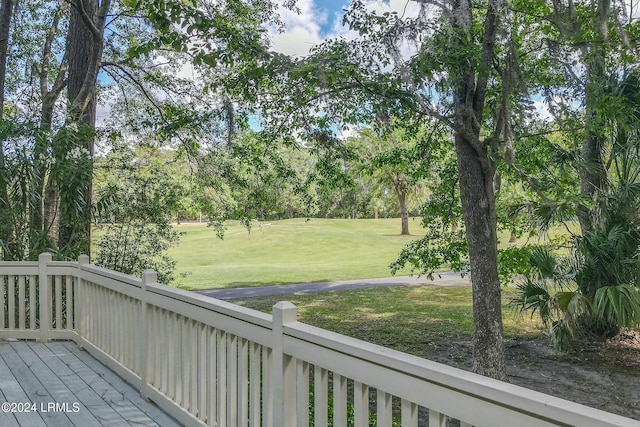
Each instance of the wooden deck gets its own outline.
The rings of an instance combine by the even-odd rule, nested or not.
[[[78,349],[75,343],[59,341],[44,344],[26,341],[0,341],[0,403],[4,404],[0,413],[0,426],[27,426],[31,427],[46,426],[62,427],[71,426],[86,427],[97,426],[180,426],[176,421],[152,403],[141,398],[139,392],[86,352]],[[6,402],[15,406],[7,411]],[[18,409],[22,412],[10,412]]]

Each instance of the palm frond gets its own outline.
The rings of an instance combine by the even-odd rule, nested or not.
[[[549,305],[551,295],[547,286],[543,281],[534,281],[528,278],[517,285],[516,296],[510,301],[510,305],[516,308],[519,312],[530,311],[532,318],[537,311],[545,325],[550,325],[552,321],[551,311]]]
[[[551,330],[551,339],[555,350],[561,352],[566,352],[568,349],[570,344],[573,337],[573,333],[564,320],[561,319],[553,323]]]
[[[640,291],[634,286],[626,284],[603,287],[597,290],[594,299],[594,311],[596,315],[608,321],[613,322],[623,327],[635,327],[640,326]]]
[[[551,227],[556,224],[566,223],[575,219],[576,213],[575,208],[576,204],[571,200],[565,200],[557,201],[549,200],[535,206],[533,210],[533,215],[537,218],[538,226],[542,232],[548,232]]]
[[[530,263],[537,276],[542,279],[553,279],[557,277],[558,269],[558,264],[556,255],[549,249],[544,247],[534,247],[531,252]]]

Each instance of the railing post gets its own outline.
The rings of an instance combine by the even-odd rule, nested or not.
[[[273,346],[272,350],[273,358],[273,376],[272,385],[273,419],[272,426],[292,427],[296,426],[296,366],[294,358],[284,353],[283,338],[284,325],[297,321],[297,310],[296,306],[289,302],[279,302],[273,306],[273,317],[272,336]]]
[[[48,264],[52,259],[52,255],[49,253],[43,253],[39,255],[38,263],[39,279],[39,314],[40,342],[50,342],[49,333],[51,326],[51,311],[50,288],[51,282],[47,270]]]
[[[76,343],[80,349],[82,346],[82,341],[86,319],[86,309],[83,296],[84,290],[84,284],[81,275],[82,267],[89,264],[90,260],[89,256],[83,254],[78,257],[78,262],[76,280],[76,287],[73,301],[75,317],[73,325],[78,337]]]
[[[139,327],[139,360],[141,384],[140,387],[140,395],[146,400],[150,399],[148,391],[149,386],[148,381],[148,371],[149,367],[148,362],[148,340],[151,339],[148,335],[147,314],[147,286],[154,283],[157,283],[157,273],[153,270],[148,269],[142,272],[141,297],[141,307]]]

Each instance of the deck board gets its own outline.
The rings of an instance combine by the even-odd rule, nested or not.
[[[32,343],[18,342],[12,347],[39,383],[34,384],[37,389],[36,396],[29,399],[39,404],[39,409],[44,419],[47,415],[46,423],[50,425],[66,425],[78,427],[92,425],[99,425],[98,420],[88,411],[74,412],[73,404],[81,399],[70,389],[65,377],[61,378],[49,367],[40,353],[40,349],[47,346],[37,346],[35,350],[31,347]],[[70,408],[61,413],[52,411],[46,406],[50,403],[60,403]]]
[[[133,387],[89,354],[81,350],[72,342],[37,343],[26,341],[2,341],[0,345],[0,398],[2,402],[28,402],[37,404],[37,412],[25,413],[4,413],[0,411],[0,426],[121,426],[125,425],[142,426],[175,427],[181,425],[152,403],[145,401]],[[47,410],[50,403],[68,404],[68,411]],[[79,410],[74,412],[74,404],[78,404]]]

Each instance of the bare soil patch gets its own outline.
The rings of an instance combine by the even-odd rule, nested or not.
[[[608,341],[596,343],[579,343],[569,353],[561,354],[554,351],[548,339],[544,337],[527,340],[514,340],[506,343],[507,368],[510,382],[517,385],[627,417],[640,420],[640,332],[628,331]],[[438,343],[433,351],[426,355],[430,359],[465,369],[471,369],[472,346],[470,341],[445,340]]]

